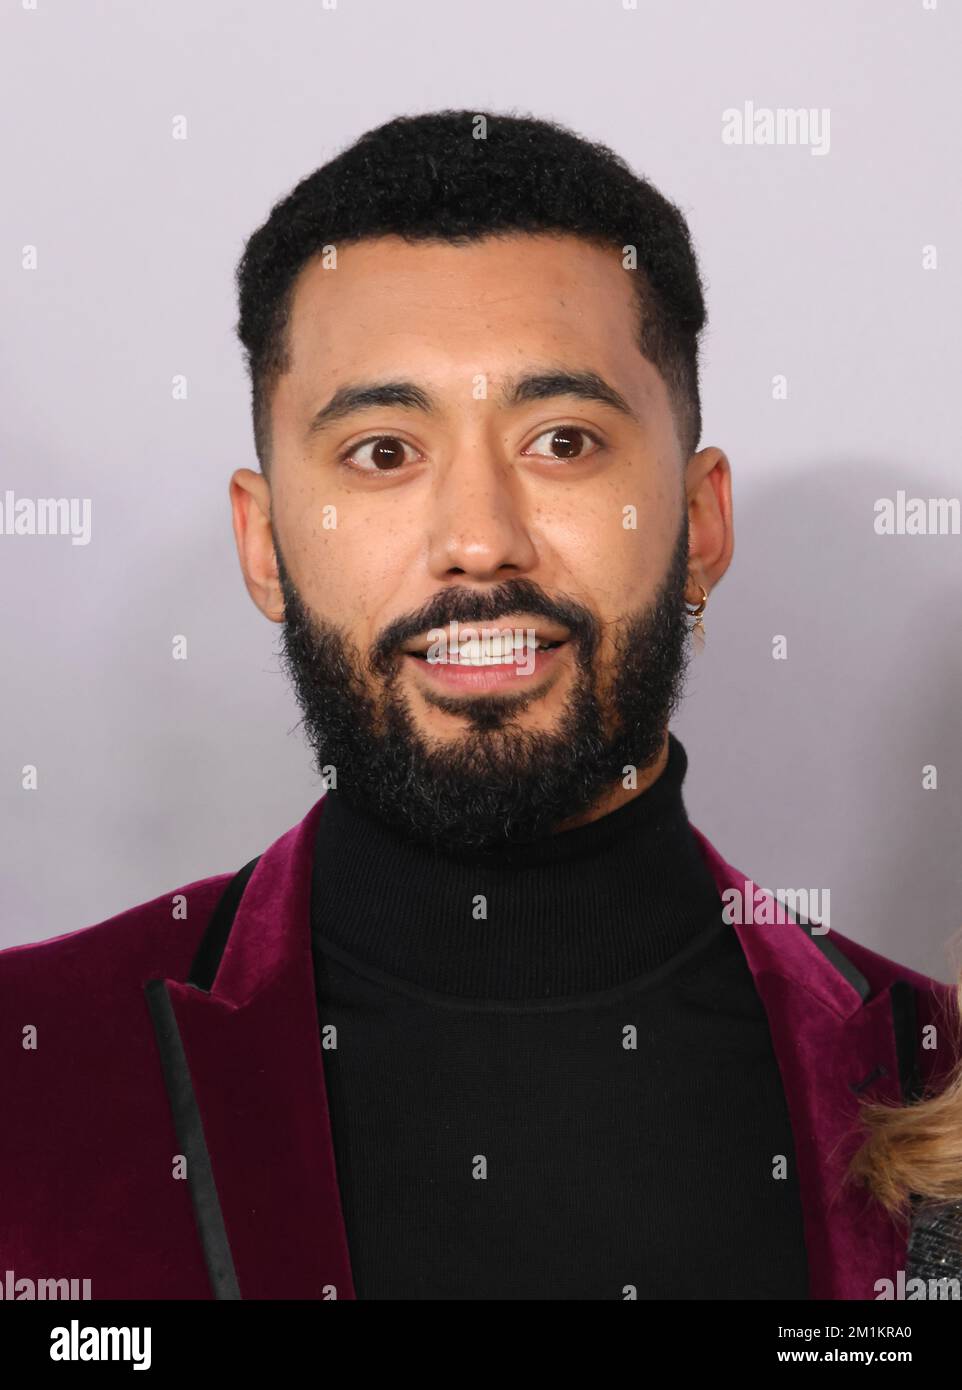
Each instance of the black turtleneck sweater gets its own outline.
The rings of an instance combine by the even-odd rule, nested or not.
[[[313,946],[326,1082],[341,1201],[358,1299],[750,1299],[807,1297],[807,1267],[791,1128],[766,1018],[736,934],[722,919],[719,893],[692,834],[680,791],[688,763],[683,746],[670,734],[668,766],[654,784],[620,809],[586,825],[488,854],[442,855],[328,793],[317,831],[312,899]],[[779,1155],[785,1155],[787,1177],[773,1176]]]

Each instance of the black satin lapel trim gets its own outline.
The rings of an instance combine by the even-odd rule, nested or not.
[[[208,992],[211,990],[222,956],[227,944],[237,909],[248,881],[259,860],[258,855],[234,875],[221,896],[196,951],[186,983]]]
[[[241,1295],[220,1204],[202,1123],[183,1043],[165,981],[157,978],[145,984],[145,992],[160,1055],[164,1078],[179,1146],[187,1162],[187,1178],[195,1219],[214,1296],[219,1300],[240,1300]]]
[[[797,925],[806,933],[822,954],[858,993],[864,1004],[872,991],[868,980],[827,935],[821,932],[816,933],[811,929],[812,924],[794,919]]]
[[[917,1019],[916,997],[914,988],[907,980],[897,980],[889,987],[900,1082],[903,1101],[908,1105],[921,1097],[922,1089],[918,1052]]]

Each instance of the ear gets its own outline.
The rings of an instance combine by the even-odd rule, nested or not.
[[[685,483],[689,517],[689,569],[694,580],[710,592],[725,574],[731,561],[734,547],[730,463],[723,451],[714,447],[707,447],[692,455],[686,467]]]
[[[284,617],[284,603],[279,581],[271,525],[271,508],[270,485],[261,473],[246,468],[235,471],[230,480],[230,493],[234,535],[241,567],[247,589],[255,604],[269,620],[280,623]]]

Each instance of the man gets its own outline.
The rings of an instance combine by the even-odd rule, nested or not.
[[[282,626],[283,653],[327,795],[242,872],[203,879],[83,931],[1,955],[4,1040],[0,1248],[17,1275],[90,1277],[93,1297],[270,1298],[865,1298],[904,1261],[904,1234],[844,1178],[862,1098],[903,1099],[950,1065],[949,1045],[922,1047],[923,1026],[940,1021],[949,991],[839,935],[758,910],[770,902],[688,822],[682,796],[686,752],[670,730],[690,653],[689,625],[727,569],[733,552],[730,464],[721,449],[701,446],[697,343],[706,315],[695,255],[682,214],[610,152],[545,121],[445,112],[388,122],[300,183],[250,239],[238,270],[239,334],[248,356],[259,472],[240,468],[231,479],[233,523],[245,584],[261,612]]]

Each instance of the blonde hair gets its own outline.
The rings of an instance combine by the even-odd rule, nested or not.
[[[962,976],[955,989],[956,1017],[955,1057],[959,1057],[942,1088],[936,1094],[926,1094],[914,1104],[896,1106],[877,1102],[864,1102],[859,1116],[870,1134],[849,1165],[847,1176],[868,1186],[880,1203],[891,1213],[905,1214],[914,1195],[934,1204],[962,1200],[962,1057],[958,1043],[962,1030]]]

